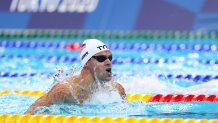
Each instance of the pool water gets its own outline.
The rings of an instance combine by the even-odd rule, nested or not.
[[[167,102],[169,103],[161,102],[151,102],[147,103],[140,101],[133,101],[126,103],[121,103],[117,102],[105,104],[87,104],[83,105],[71,104],[54,104],[47,107],[43,106],[36,109],[36,114],[44,114],[61,115],[92,116],[111,116],[116,117],[114,116],[131,117],[146,117],[150,118],[154,117],[165,118],[184,118],[207,119],[217,119],[218,115],[217,111],[218,109],[218,102]],[[0,101],[1,111],[0,113],[11,114],[23,114],[28,108],[38,97],[32,97],[23,95],[13,94],[4,95],[0,96]],[[6,102],[10,102],[9,106]]]
[[[116,80],[124,86],[126,93],[157,94],[205,94],[213,94],[218,95],[218,69],[217,44],[206,41],[198,42],[200,41],[184,41],[160,40],[138,40],[134,39],[130,40],[118,39],[114,40],[105,38],[105,42],[109,45],[113,55],[113,75]],[[58,40],[45,39],[41,40],[0,40],[0,90],[34,90],[47,91],[54,83],[54,79],[60,79],[68,76],[73,69],[76,73],[80,71],[79,51],[66,49],[66,45],[73,42],[79,42],[83,41],[79,39],[65,40]],[[72,115],[105,116],[144,117],[177,118],[218,119],[218,102],[189,102],[147,103],[140,101],[132,101],[134,102],[120,103],[116,102],[105,104],[88,104],[84,105],[60,104],[55,104],[48,107],[41,107],[37,109],[36,113]],[[23,114],[27,109],[38,97],[34,97],[16,94],[7,94],[5,95],[0,95],[0,113],[15,114]],[[54,78],[54,74],[59,74],[59,76]]]

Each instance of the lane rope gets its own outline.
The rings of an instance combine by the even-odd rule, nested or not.
[[[110,49],[113,50],[127,50],[148,51],[152,50],[165,51],[188,50],[195,51],[217,51],[218,49],[218,45],[216,44],[155,44],[137,43],[132,44],[124,43],[111,43],[109,44],[108,44]],[[32,49],[39,48],[60,49],[65,49],[73,51],[79,51],[81,44],[80,42],[45,42],[27,41],[0,41],[0,47],[9,48],[28,48]]]
[[[216,80],[218,79],[218,75],[200,75],[184,74],[155,74],[156,77],[165,79],[169,79],[186,80],[190,80],[194,82],[207,82],[212,80]],[[44,72],[40,73],[34,72],[30,73],[32,72],[24,73],[26,72],[0,72],[0,78],[8,78],[25,77],[40,77],[47,78],[51,77],[55,75],[55,73]],[[124,75],[127,76],[134,76],[138,74],[126,74],[128,75]],[[152,76],[152,74],[144,74],[144,76]],[[118,76],[120,75],[114,74],[112,75],[114,76]],[[67,73],[66,76],[68,75]]]
[[[218,121],[217,119],[192,119],[174,118],[146,118],[124,117],[112,117],[106,116],[102,117],[96,116],[74,116],[56,115],[43,115],[39,114],[35,115],[29,115],[11,114],[0,114],[0,119],[1,123],[44,123],[217,123]]]
[[[197,94],[126,94],[128,102],[129,101],[131,101],[140,100],[144,102],[188,102],[201,101],[214,102],[218,102],[218,97],[217,95],[213,95]],[[44,95],[46,93],[42,91],[18,90],[2,90],[4,91],[0,91],[0,95],[8,94],[13,93],[21,94],[23,95],[34,96],[38,96],[40,97]]]
[[[74,38],[80,38],[78,39],[85,38],[93,38],[114,39],[192,39],[200,39],[198,40],[207,39],[217,39],[218,37],[218,33],[215,31],[204,32],[198,31],[153,31],[149,30],[143,31],[104,31],[106,30],[101,31],[85,30],[87,31],[75,30],[68,30],[46,29],[27,29],[23,30],[15,29],[0,29],[0,37],[3,38],[18,39],[47,38]]]
[[[218,60],[207,60],[203,59],[193,60],[175,59],[167,59],[159,58],[161,59],[153,58],[127,58],[117,57],[119,58],[114,58],[112,61],[113,64],[125,64],[129,63],[134,64],[177,64],[192,63],[199,64],[199,63],[207,65],[218,65]],[[78,57],[70,56],[42,56],[24,55],[11,55],[4,54],[0,55],[0,60],[3,59],[34,59],[51,62],[68,62],[72,63],[76,62],[80,62],[80,59]]]

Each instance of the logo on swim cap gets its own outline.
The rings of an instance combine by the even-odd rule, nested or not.
[[[82,57],[81,59],[83,60],[85,56],[86,57],[88,54],[88,50]]]
[[[96,47],[100,49],[99,50],[105,49],[106,48],[107,50],[107,46],[105,45],[101,46]]]
[[[80,53],[80,57],[82,66],[83,67],[92,56],[100,52],[105,50],[109,50],[105,44],[99,40],[95,39],[89,39],[85,40],[82,44],[82,49]]]

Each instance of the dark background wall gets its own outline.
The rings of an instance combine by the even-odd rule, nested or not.
[[[0,29],[10,28],[21,29],[27,29],[31,28],[38,29],[71,29],[94,30],[122,30],[126,31],[137,30],[150,30],[183,31],[204,30],[209,31],[218,30],[218,0],[0,0]]]

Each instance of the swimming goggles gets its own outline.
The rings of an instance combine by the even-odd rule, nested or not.
[[[100,55],[98,56],[93,56],[91,57],[95,59],[99,62],[103,62],[108,59],[111,61],[112,61],[112,55],[108,56],[108,57],[104,55]]]

